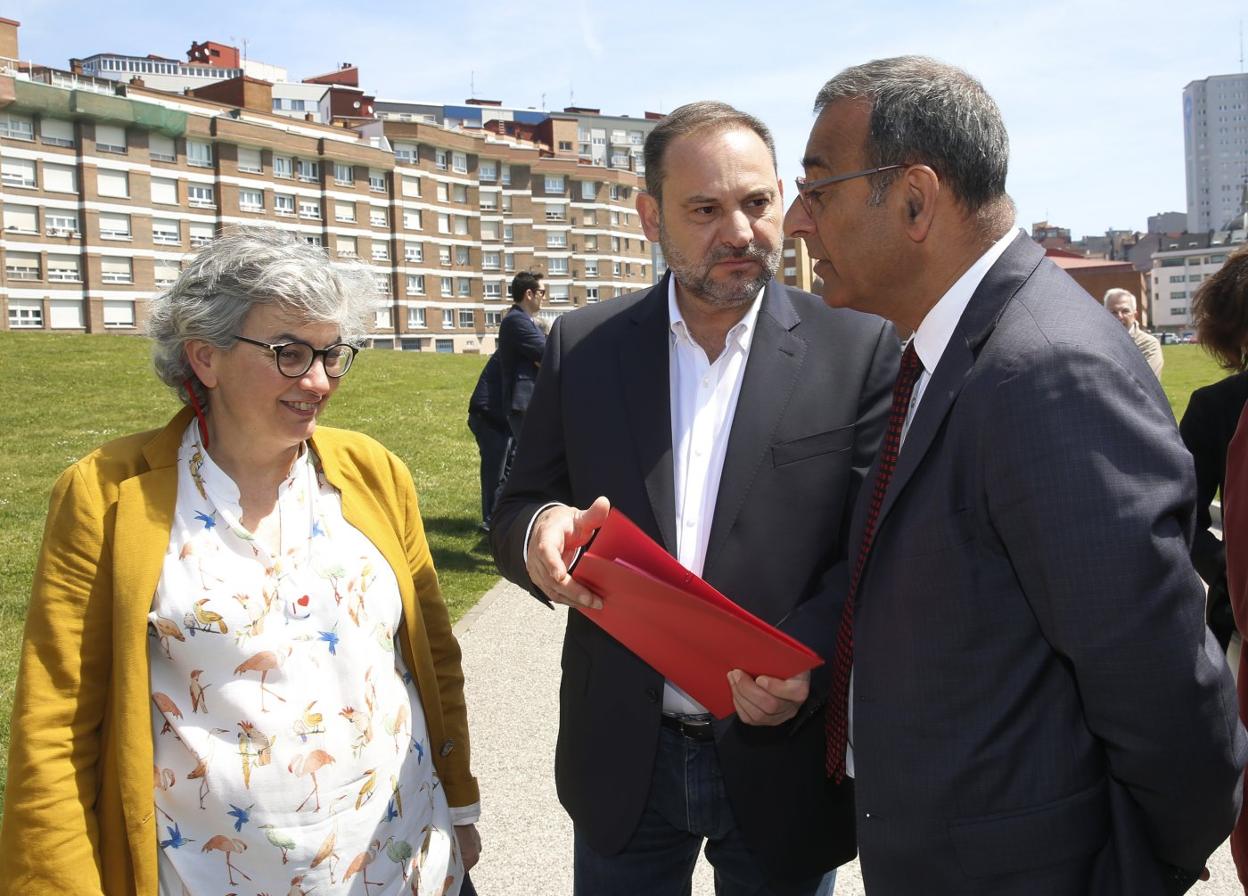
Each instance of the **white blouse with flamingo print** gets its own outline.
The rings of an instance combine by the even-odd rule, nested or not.
[[[366,892],[372,896],[458,894],[463,873],[447,801],[433,768],[420,698],[395,642],[403,613],[395,574],[375,546],[343,518],[340,499],[305,444],[279,489],[280,551],[275,557],[241,525],[238,488],[202,448],[192,423],[180,446],[177,506],[162,575],[149,615],[155,798],[159,829],[159,875],[161,896],[244,892],[291,895]]]

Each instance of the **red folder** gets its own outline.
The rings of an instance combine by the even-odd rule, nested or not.
[[[614,507],[571,573],[574,579],[603,599],[602,610],[581,612],[721,719],[734,712],[727,672],[739,668],[752,676],[765,675],[785,679],[822,664],[823,660],[806,646],[740,607],[687,569]]]

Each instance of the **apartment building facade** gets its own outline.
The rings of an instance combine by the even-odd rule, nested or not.
[[[1155,328],[1173,331],[1189,329],[1193,326],[1191,303],[1200,284],[1223,266],[1229,254],[1248,241],[1248,229],[1199,234],[1187,233],[1166,237],[1161,250],[1152,254],[1152,268],[1149,274],[1152,297],[1152,324]]]
[[[244,76],[212,85],[206,97],[166,93],[133,81],[127,84],[10,66],[0,74],[0,194],[3,216],[0,328],[76,332],[141,332],[150,299],[173,282],[187,256],[227,226],[278,225],[343,260],[368,265],[382,297],[371,338],[374,346],[407,350],[491,352],[498,323],[509,302],[506,285],[518,270],[541,270],[548,280],[547,316],[644,287],[656,279],[652,248],[645,239],[632,203],[642,178],[630,168],[598,167],[552,153],[533,142],[417,121],[378,120],[350,129],[273,114],[271,84]]]

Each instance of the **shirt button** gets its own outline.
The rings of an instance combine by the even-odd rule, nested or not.
[[[441,757],[445,758],[454,750],[455,744],[452,738],[442,742],[439,752]]]
[[[690,519],[685,521],[686,528],[691,528],[695,525],[695,521],[692,519]]]
[[[700,385],[704,388],[708,388],[710,384],[709,378],[703,378]]]

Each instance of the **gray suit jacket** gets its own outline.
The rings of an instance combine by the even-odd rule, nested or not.
[[[773,283],[765,289],[724,462],[704,571],[706,580],[756,615],[783,626],[828,659],[834,651],[835,627],[847,586],[845,536],[856,491],[878,445],[900,350],[891,326],[877,317],[829,309],[816,297]],[[523,556],[525,529],[539,505],[556,500],[583,507],[602,494],[673,554],[676,542],[669,381],[668,279],[648,290],[562,316],[553,327],[511,475],[493,518],[491,541],[502,574],[546,600],[527,578]],[[564,644],[556,776],[559,796],[583,836],[601,853],[623,850],[644,809],[660,730],[662,676],[579,613],[571,611]],[[778,728],[755,728],[730,719],[716,725],[717,746],[736,822],[747,841],[780,877],[807,878],[847,860],[854,852],[849,789],[825,787],[822,706],[827,687],[826,670],[814,676],[814,697],[800,719]]]
[[[1080,896],[1149,896],[1186,889],[1173,867],[1197,871],[1231,829],[1239,809],[1237,781],[1248,753],[1229,669],[1203,622],[1203,590],[1188,558],[1195,488],[1192,467],[1159,384],[1124,329],[1021,234],[978,287],[918,406],[882,507],[876,540],[859,590],[855,629],[854,728],[858,833],[864,881],[871,896]],[[860,498],[850,543],[858,539],[866,509]]]

